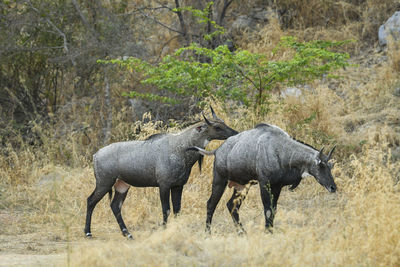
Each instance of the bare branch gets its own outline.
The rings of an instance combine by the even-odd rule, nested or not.
[[[175,0],[175,4],[177,11],[174,12],[177,14],[181,27],[181,30],[184,32],[182,33],[186,40],[186,41],[188,45],[190,41],[187,32],[187,28],[183,18],[182,12],[180,11],[180,7],[179,0]]]
[[[163,44],[160,50],[159,59],[161,59],[162,53],[163,50],[166,45],[167,45],[173,40],[179,37],[181,35],[176,35],[174,36],[168,40],[168,41]]]
[[[107,145],[109,142],[111,134],[112,122],[112,113],[111,98],[110,85],[108,80],[107,73],[106,72],[104,76],[105,88],[105,101],[107,117],[105,123],[105,125],[103,129],[103,145]]]
[[[64,51],[68,54],[69,52],[67,38],[65,34],[48,18],[45,18],[45,20],[50,26],[54,28],[59,35],[63,38],[63,45]],[[40,15],[41,15],[39,10],[33,6],[31,2],[29,1],[28,1],[30,8]],[[70,59],[71,61],[74,66],[76,65],[75,61],[71,58]]]
[[[186,35],[184,33],[175,29],[174,29],[167,25],[159,21],[153,17],[152,17],[145,13],[141,11],[139,11],[141,14],[147,18],[148,18],[152,20],[163,27],[164,27],[171,31],[178,33],[182,35]]]
[[[227,10],[234,0],[224,0],[224,3],[223,8],[221,12],[220,16],[218,20],[218,24],[222,26],[223,21],[225,17],[226,13]]]
[[[75,9],[76,10],[84,25],[94,37],[95,37],[98,42],[100,42],[97,34],[95,30],[93,29],[80,9],[79,4],[75,1],[77,0],[71,0]]]
[[[32,117],[31,113],[30,113],[26,110],[24,105],[12,91],[6,86],[4,88],[12,99],[14,99],[17,104],[19,104],[24,114],[28,117],[32,118]]]
[[[211,22],[213,19],[213,5],[210,4],[208,12],[208,16],[207,29],[207,34],[210,34],[212,30],[212,27]]]
[[[115,15],[118,16],[127,16],[139,13],[146,10],[154,11],[162,9],[167,9],[171,11],[173,9],[165,5],[160,5],[162,6],[154,7],[142,7],[131,11],[126,13],[120,14]]]

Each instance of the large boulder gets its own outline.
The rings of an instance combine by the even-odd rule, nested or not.
[[[395,42],[400,40],[400,11],[398,11],[394,13],[394,15],[387,20],[386,23],[380,26],[378,34],[379,39],[379,43],[382,47],[383,46],[387,45],[390,40],[389,36],[391,36]]]
[[[230,30],[234,32],[235,33],[239,33],[247,31],[248,32],[253,32],[267,24],[274,18],[278,19],[276,12],[270,9],[258,8],[254,8],[247,13],[249,14],[238,16],[233,22],[230,28]]]

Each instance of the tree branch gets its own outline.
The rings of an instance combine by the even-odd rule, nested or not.
[[[93,29],[86,18],[85,17],[81,11],[79,5],[76,1],[77,0],[71,0],[74,7],[82,21],[86,29],[96,38],[97,42],[101,43],[100,42],[100,40],[97,33],[96,33],[95,29]]]
[[[190,42],[189,37],[187,33],[187,30],[186,25],[183,18],[182,12],[180,11],[180,7],[179,0],[175,0],[175,4],[177,11],[174,12],[178,15],[176,16],[178,16],[181,27],[182,33],[183,31],[183,35],[185,38],[188,46]]]
[[[152,17],[145,13],[141,11],[139,11],[142,15],[149,19],[153,20],[154,22],[171,31],[181,34],[181,35],[185,35],[184,33],[175,29],[174,29],[167,25],[159,21],[153,17]]]
[[[218,20],[218,24],[222,26],[223,19],[225,18],[226,12],[227,10],[234,0],[224,0],[224,3],[223,8],[220,15]]]
[[[159,59],[161,59],[162,53],[163,50],[166,45],[167,45],[173,40],[179,37],[179,35],[176,35],[174,36],[167,41],[163,44],[160,50]]]
[[[50,26],[54,28],[59,35],[63,38],[63,45],[64,51],[68,54],[69,52],[67,38],[65,34],[48,18],[45,18],[45,20]],[[39,10],[33,6],[31,2],[29,1],[28,1],[30,8],[36,12],[40,16],[41,14]],[[75,61],[71,58],[70,59],[72,63],[74,67],[76,65]]]
[[[107,145],[109,142],[111,134],[112,122],[112,115],[111,96],[110,87],[107,75],[107,73],[106,72],[104,76],[105,88],[105,101],[107,117],[105,123],[105,125],[103,129],[103,145]]]
[[[167,9],[171,11],[173,9],[165,5],[161,5],[157,7],[142,7],[135,10],[133,10],[129,12],[121,14],[117,14],[116,16],[127,16],[132,15],[137,13],[141,13],[139,12],[147,10],[153,11],[163,9]]]

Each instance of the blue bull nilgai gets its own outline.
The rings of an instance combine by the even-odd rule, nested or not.
[[[331,158],[334,148],[327,155],[323,155],[323,148],[319,151],[310,146],[293,139],[276,125],[260,124],[253,129],[242,132],[229,138],[217,149],[209,152],[195,146],[187,149],[197,151],[203,155],[215,155],[213,175],[212,193],[207,203],[207,211],[206,228],[209,232],[214,211],[227,185],[234,187],[234,192],[227,205],[234,222],[239,228],[240,233],[244,230],[239,220],[238,210],[244,198],[238,198],[238,192],[252,180],[258,180],[262,201],[264,208],[265,224],[266,228],[272,227],[278,199],[283,186],[291,185],[291,190],[299,185],[303,175],[310,174],[323,186],[330,192],[336,192],[336,185],[331,174],[332,164],[328,162]]]
[[[146,141],[133,141],[113,143],[99,150],[93,157],[96,188],[87,200],[87,211],[85,228],[84,232],[88,237],[92,236],[90,228],[92,213],[96,205],[104,196],[108,192],[112,197],[112,187],[115,187],[115,194],[111,204],[111,208],[121,229],[123,235],[132,238],[122,218],[121,208],[129,190],[130,186],[141,187],[159,187],[163,216],[163,223],[166,224],[170,211],[170,195],[172,200],[174,214],[180,212],[182,191],[189,177],[193,165],[198,161],[200,169],[203,156],[195,152],[186,152],[187,148],[194,146],[204,148],[212,140],[224,140],[238,132],[229,127],[220,119],[216,115],[210,106],[213,118],[208,120],[203,114],[204,121],[196,124],[177,134],[158,134],[151,136]]]

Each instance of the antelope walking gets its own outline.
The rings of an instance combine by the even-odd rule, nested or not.
[[[228,183],[234,186],[234,192],[227,205],[235,224],[239,227],[239,231],[244,231],[239,219],[238,211],[243,199],[236,201],[238,191],[252,180],[258,180],[262,201],[264,208],[265,224],[266,228],[272,227],[278,199],[283,186],[291,185],[291,190],[298,186],[304,174],[311,174],[323,186],[330,192],[335,192],[337,188],[331,173],[333,165],[329,162],[335,147],[327,155],[323,155],[323,148],[319,151],[310,146],[293,139],[285,132],[277,126],[265,124],[259,124],[253,129],[242,132],[229,138],[217,149],[213,151],[207,151],[198,147],[191,147],[187,149],[197,151],[203,155],[215,155],[213,175],[212,193],[207,203],[207,209],[206,230],[210,230],[213,213]]]
[[[92,213],[96,205],[108,191],[111,199],[113,186],[115,190],[115,194],[111,204],[111,208],[124,236],[132,238],[122,218],[121,208],[129,190],[130,186],[141,187],[159,187],[159,191],[163,215],[163,223],[166,224],[170,211],[170,197],[171,195],[174,215],[180,211],[182,191],[189,177],[193,165],[198,161],[200,169],[203,155],[193,152],[186,152],[187,148],[194,146],[204,148],[212,140],[223,140],[238,133],[238,132],[227,126],[214,112],[210,106],[213,118],[209,120],[203,114],[204,122],[200,122],[176,134],[158,134],[151,136],[146,141],[139,141],[117,142],[100,149],[93,157],[96,188],[87,200],[87,209],[86,222],[84,231],[87,237],[92,237],[90,228]]]

